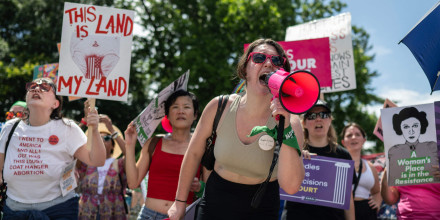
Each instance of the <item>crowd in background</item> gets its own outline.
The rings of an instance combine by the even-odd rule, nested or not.
[[[409,218],[440,219],[440,184],[429,184],[406,186],[388,186],[383,167],[374,165],[376,161],[368,161],[363,153],[363,147],[368,135],[357,123],[347,123],[340,133],[340,143],[332,122],[332,108],[325,101],[320,100],[302,116],[289,114],[277,99],[272,99],[272,95],[261,78],[280,68],[291,70],[285,52],[277,42],[269,39],[258,39],[251,44],[240,59],[236,75],[246,81],[246,93],[230,95],[225,103],[225,111],[216,116],[220,106],[219,97],[214,97],[200,114],[196,96],[189,91],[177,90],[165,101],[165,112],[173,131],[163,136],[154,136],[145,143],[138,157],[136,156],[137,130],[132,121],[123,134],[107,115],[101,114],[86,101],[84,105],[84,116],[79,123],[61,116],[63,99],[56,94],[56,86],[49,78],[36,79],[26,85],[26,101],[15,102],[6,115],[8,120],[2,129],[0,137],[0,166],[3,180],[8,183],[7,197],[3,209],[3,219],[56,219],[62,217],[70,219],[181,219],[185,214],[185,208],[198,199],[196,219],[402,219]],[[349,160],[354,160],[353,189],[348,210],[288,201],[282,207],[285,211],[280,215],[279,187],[290,194],[297,193],[305,175],[302,157],[307,160],[316,155]],[[24,142],[36,147],[41,157],[39,166],[45,172],[22,175],[13,175],[16,170],[11,164],[15,164]],[[207,138],[216,131],[215,160],[213,168],[209,170],[201,165]],[[60,187],[60,175],[71,163],[76,167],[75,177],[78,184],[77,189],[64,192]],[[281,142],[262,150],[258,143],[259,138],[265,135],[278,139],[274,132],[281,124],[277,118],[280,114],[285,120]],[[139,189],[148,174],[147,194],[143,196]],[[436,178],[440,177],[438,166],[431,171]],[[279,149],[279,159],[273,162],[273,153]],[[192,131],[193,124],[199,118],[196,128]],[[87,135],[93,139],[87,146]],[[220,125],[213,131],[214,121]],[[254,195],[256,191],[261,192],[260,197]]]

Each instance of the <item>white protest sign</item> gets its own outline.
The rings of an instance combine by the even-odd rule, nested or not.
[[[440,182],[440,178],[436,178],[433,174],[434,169],[433,165],[439,166],[436,120],[435,116],[439,111],[438,106],[440,103],[436,102],[434,107],[434,103],[410,106],[389,108],[385,108],[381,110],[381,116],[385,149],[388,185],[393,186],[413,185],[429,183],[436,183]]]
[[[134,11],[89,5],[70,3],[66,2],[64,6],[63,21],[59,65],[58,78],[57,84],[58,88],[57,95],[85,97],[121,101],[126,101],[128,92],[134,19]]]
[[[178,90],[187,90],[187,86],[189,77],[189,70],[181,76],[175,81],[169,85],[159,93],[157,97],[149,103],[147,107],[133,120],[138,134],[137,138],[143,148],[146,141],[151,137],[161,120],[165,115],[165,102],[172,93]]]
[[[351,17],[350,13],[344,13],[339,15],[302,24],[288,27],[286,33],[285,41],[293,41],[328,37],[330,42],[330,52],[332,81],[332,87],[321,87],[321,93],[328,93],[356,89],[356,83],[353,53],[351,34]]]

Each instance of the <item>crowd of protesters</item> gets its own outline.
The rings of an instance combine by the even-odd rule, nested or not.
[[[200,114],[197,98],[193,93],[181,90],[174,91],[165,102],[165,112],[173,131],[163,136],[154,136],[147,140],[140,151],[140,155],[136,156],[137,131],[134,122],[129,123],[125,132],[121,132],[108,115],[100,114],[85,101],[84,116],[79,123],[62,116],[63,98],[56,94],[56,86],[50,78],[39,78],[27,83],[25,100],[14,103],[6,114],[6,122],[0,133],[0,165],[2,181],[8,183],[2,213],[4,219],[128,219],[129,208],[126,201],[127,188],[137,189],[148,174],[148,191],[137,219],[184,219],[187,206],[197,201],[195,219],[281,219],[382,219],[380,214],[385,202],[389,205],[397,204],[396,219],[440,219],[440,183],[405,186],[388,186],[385,169],[381,178],[373,164],[363,158],[363,148],[368,135],[358,123],[347,123],[341,132],[340,146],[333,124],[332,109],[324,100],[318,100],[314,106],[301,116],[290,114],[283,107],[278,99],[273,99],[262,77],[280,68],[290,71],[290,67],[285,51],[278,43],[270,39],[258,39],[248,46],[238,63],[237,76],[246,82],[246,92],[228,96],[224,111],[217,116],[220,97],[214,97]],[[280,187],[289,194],[297,193],[305,175],[303,160],[310,160],[315,155],[355,161],[352,186],[348,210],[288,201],[286,202],[284,214],[280,215]],[[275,149],[275,142],[266,149],[258,142],[261,137],[272,133],[279,125],[280,114],[286,119],[282,142],[279,146],[279,159],[275,164],[272,160]],[[214,121],[218,118],[218,125],[214,151],[215,161],[212,171],[201,165],[207,138],[212,134]],[[69,166],[74,168],[73,178],[78,187],[61,185],[62,180],[69,176]],[[439,166],[432,166],[431,173],[436,178],[440,178]],[[260,198],[254,198],[257,191],[262,193]],[[193,133],[192,128],[198,118],[198,123]],[[256,126],[261,130],[254,133]]]

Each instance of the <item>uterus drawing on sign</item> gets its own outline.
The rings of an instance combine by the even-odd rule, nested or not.
[[[120,38],[117,36],[89,35],[87,38],[77,38],[75,31],[71,38],[70,50],[72,58],[74,62],[82,72],[86,79],[101,79],[101,77],[108,77],[114,68],[117,64],[120,58],[119,54],[120,52]]]

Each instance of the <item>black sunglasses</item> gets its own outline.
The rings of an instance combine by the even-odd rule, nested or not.
[[[283,67],[283,66],[285,62],[285,58],[281,56],[277,55],[271,55],[258,52],[253,52],[251,53],[250,53],[247,60],[249,60],[252,56],[252,61],[255,63],[263,63],[269,58],[273,66],[278,67]]]
[[[109,141],[113,138],[112,137],[111,135],[104,135],[106,136],[102,136],[103,141]]]
[[[315,120],[317,117],[318,116],[322,119],[330,118],[331,114],[330,112],[318,112],[316,113],[307,113],[304,117],[308,120]]]

